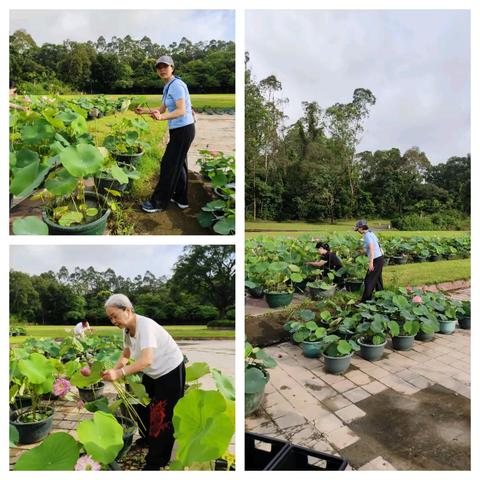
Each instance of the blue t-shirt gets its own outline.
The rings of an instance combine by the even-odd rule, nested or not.
[[[169,119],[168,122],[169,129],[173,129],[185,126],[194,123],[194,122],[190,97],[187,85],[182,80],[175,76],[171,81],[164,86],[163,93],[163,101],[169,113],[176,109],[176,101],[183,99],[185,100],[185,115],[173,119]],[[165,93],[167,94],[165,98]]]
[[[364,247],[366,251],[367,256],[369,256],[369,247],[370,243],[373,243],[374,249],[374,259],[379,257],[382,256],[378,240],[375,234],[369,230],[364,236]]]

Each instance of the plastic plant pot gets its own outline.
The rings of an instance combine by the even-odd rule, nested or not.
[[[452,321],[439,321],[440,327],[440,333],[445,334],[451,334],[455,331],[456,325],[456,321],[454,320],[450,320]]]
[[[270,308],[278,308],[284,306],[288,306],[292,302],[293,298],[293,293],[283,292],[267,292],[265,296],[268,304]]]
[[[112,152],[112,156],[114,157],[117,162],[122,163],[129,164],[138,165],[139,162],[144,153],[142,150],[141,152],[132,154],[127,154]]]
[[[373,362],[381,359],[384,353],[384,349],[387,341],[381,344],[377,345],[368,344],[361,342],[359,339],[357,342],[360,347],[360,353],[359,351],[360,356],[366,360]]]
[[[458,321],[459,326],[461,329],[465,329],[470,330],[471,326],[471,318],[470,316],[466,316],[466,317],[459,318]]]
[[[415,340],[419,340],[420,341],[425,342],[433,340],[435,334],[433,333],[428,333],[420,332],[415,336]]]
[[[31,410],[30,406],[22,409],[12,412],[10,416],[10,424],[16,427],[19,434],[19,444],[29,444],[36,443],[46,437],[52,428],[54,411],[52,407],[39,408],[37,411],[40,413],[47,413],[47,417],[35,422],[24,422],[19,420],[20,417]]]
[[[345,289],[350,292],[355,292],[361,290],[364,281],[360,280],[348,279],[345,282]]]
[[[414,342],[415,336],[411,335],[413,336],[400,336],[392,337],[392,345],[395,350],[405,351],[409,350],[412,346]]]
[[[305,341],[303,342],[302,343],[302,348],[304,356],[308,358],[318,358],[321,354],[321,342],[313,342]]]
[[[349,368],[353,354],[353,353],[345,356],[337,357],[331,357],[323,354],[325,369],[328,373],[336,374],[340,374],[344,372]]]
[[[99,382],[99,383],[93,386],[93,388],[83,388],[77,387],[78,389],[80,398],[85,402],[90,402],[101,397],[105,386],[103,382]]]
[[[442,256],[438,255],[432,255],[429,257],[429,261],[433,262],[440,261],[442,258]]]

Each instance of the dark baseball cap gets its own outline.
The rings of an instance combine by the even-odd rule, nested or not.
[[[357,221],[353,229],[356,231],[358,231],[359,228],[364,227],[368,227],[367,221],[363,219]]]
[[[161,55],[156,61],[156,67],[160,64],[165,64],[169,65],[173,67],[174,65],[174,63],[172,57],[167,55]]]

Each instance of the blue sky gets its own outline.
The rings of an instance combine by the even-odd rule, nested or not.
[[[183,36],[194,42],[214,39],[219,40],[235,40],[235,18],[233,10],[10,10],[10,34],[19,29],[24,29],[33,37],[37,44],[50,43],[61,43],[66,39],[77,41],[95,41],[102,34],[108,41],[112,36],[123,37],[130,34],[133,38],[140,39],[146,35],[153,41],[159,44],[167,45],[173,42],[179,42]],[[167,7],[175,6],[174,2]]]
[[[10,248],[10,268],[16,270],[31,274],[39,274],[50,270],[57,272],[64,265],[72,272],[76,267],[87,268],[92,265],[97,271],[104,271],[111,267],[119,275],[132,278],[139,274],[143,275],[148,269],[157,276],[171,276],[173,266],[183,251],[183,246],[177,245],[127,245],[121,246],[103,245],[13,245]]]
[[[276,75],[283,85],[283,95],[290,100],[285,109],[291,124],[302,115],[301,101],[316,101],[324,108],[338,102],[345,103],[351,101],[354,89],[358,87],[369,88],[377,98],[377,104],[371,108],[370,118],[365,122],[365,132],[358,150],[372,150],[398,147],[402,152],[412,146],[417,146],[426,153],[432,163],[444,162],[453,155],[463,155],[470,152],[470,19],[468,11],[450,10],[338,10],[252,11],[246,13],[246,47],[251,59],[250,66],[256,79],[260,80],[271,74]]]

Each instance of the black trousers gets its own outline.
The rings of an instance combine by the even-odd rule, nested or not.
[[[172,198],[179,203],[188,205],[188,173],[187,154],[195,135],[195,127],[193,123],[189,125],[169,130],[170,138],[165,151],[161,162],[160,177],[150,200],[155,207],[166,209]]]
[[[368,270],[364,282],[364,291],[360,302],[364,302],[371,299],[374,291],[379,291],[383,290],[383,284],[382,273],[384,261],[383,255],[374,259],[373,264],[374,267],[373,271]]]
[[[146,458],[146,470],[157,470],[161,467],[165,466],[169,463],[174,443],[174,430],[172,421],[174,408],[179,399],[183,397],[185,384],[185,366],[183,362],[180,365],[170,372],[156,379],[153,379],[147,375],[143,375],[142,383],[151,399],[150,404],[146,407],[141,406],[136,409],[145,427],[145,431],[140,425],[140,434],[148,440],[148,445],[149,449]]]

